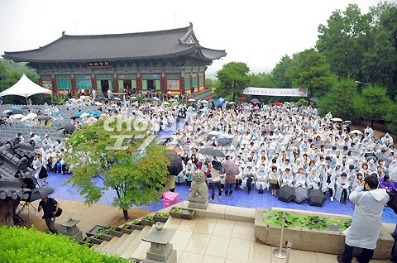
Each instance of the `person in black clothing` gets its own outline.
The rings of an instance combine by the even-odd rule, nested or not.
[[[58,203],[55,199],[46,197],[41,200],[39,204],[38,211],[39,213],[42,209],[44,213],[43,218],[45,221],[49,231],[56,234],[58,233],[58,231],[55,227],[55,214],[56,214],[59,207]]]

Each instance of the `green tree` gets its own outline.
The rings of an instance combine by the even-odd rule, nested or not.
[[[291,88],[292,86],[292,80],[290,74],[291,69],[293,64],[293,59],[287,55],[284,55],[281,59],[272,70],[272,74],[275,87],[280,88]]]
[[[128,210],[131,205],[142,205],[159,199],[164,189],[164,185],[166,181],[167,169],[170,159],[169,153],[165,147],[150,141],[151,137],[145,136],[147,129],[145,123],[140,123],[136,121],[116,119],[107,119],[98,121],[89,125],[84,125],[81,130],[76,130],[68,140],[68,145],[72,147],[72,152],[68,156],[69,162],[72,166],[73,175],[70,179],[74,186],[80,187],[80,193],[85,196],[86,203],[91,204],[99,200],[105,189],[110,188],[115,190],[117,196],[114,200],[113,205],[122,209],[125,220],[128,220]],[[93,182],[94,176],[103,181],[103,188]],[[117,145],[117,141],[122,138],[122,145]],[[147,146],[143,146],[149,142]]]
[[[370,14],[362,14],[357,4],[349,4],[345,11],[338,10],[334,11],[328,20],[326,25],[320,24],[318,28],[319,35],[316,45],[317,50],[326,56],[327,60],[330,64],[331,70],[337,74],[337,76],[346,78],[350,77],[357,80],[361,80],[361,67],[363,64],[363,55],[366,50],[373,45],[372,37],[370,27],[372,18]]]
[[[385,120],[387,121],[387,126],[390,131],[395,134],[397,133],[397,119],[395,116],[395,115],[397,111],[397,103],[393,102],[391,102],[388,106],[386,110]]]
[[[30,79],[36,83],[38,83],[39,77],[35,70],[32,69],[26,66],[26,64],[22,63],[17,63],[10,61],[2,59],[0,59],[0,92],[9,88],[17,82],[21,77],[24,74]]]
[[[371,126],[372,128],[375,121],[384,120],[388,110],[392,102],[387,95],[387,89],[383,87],[370,85],[363,88],[361,96],[359,96],[357,100],[354,101],[355,112],[357,112],[358,116],[364,119],[371,121]]]
[[[222,69],[217,72],[217,77],[221,84],[216,90],[216,94],[219,96],[228,97],[226,96],[231,95],[233,101],[235,101],[235,97],[241,95],[243,91],[247,86],[249,82],[249,78],[248,74],[250,70],[246,63],[240,62],[231,62],[225,65],[224,65]]]
[[[354,80],[346,79],[340,79],[334,83],[330,89],[325,96],[321,98],[318,104],[319,108],[324,112],[332,112],[333,116],[337,116],[343,119],[354,119],[355,117],[354,105],[353,101],[357,98],[358,94],[357,89],[357,85]]]
[[[249,86],[254,87],[258,87],[273,88],[274,86],[274,82],[271,73],[256,73],[258,74],[253,73],[249,75]]]
[[[297,88],[308,88],[308,97],[320,97],[326,94],[327,91],[331,86],[335,80],[335,77],[332,73],[330,69],[330,65],[328,64],[324,55],[318,52],[313,49],[310,49],[293,55],[293,64],[289,72],[289,75],[292,80],[292,87]]]

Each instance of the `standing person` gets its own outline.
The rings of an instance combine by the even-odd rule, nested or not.
[[[57,212],[59,208],[59,204],[56,200],[52,198],[45,197],[39,202],[38,212],[41,212],[42,209],[44,213],[43,218],[45,221],[49,231],[56,234],[58,233],[58,231],[55,227],[55,215]]]
[[[239,166],[232,160],[230,155],[227,155],[223,164],[224,169],[226,173],[225,184],[225,196],[232,195],[234,186],[236,183],[236,176],[239,172]]]
[[[44,186],[49,183],[48,182],[47,177],[48,179],[48,174],[46,169],[45,166],[42,155],[40,154],[39,153],[37,157],[35,160],[34,159],[32,164],[34,171],[35,169],[35,174],[40,180],[41,187],[42,186]]]
[[[377,189],[379,182],[376,176],[367,176],[361,186],[359,187],[349,195],[349,199],[355,204],[355,207],[351,226],[344,232],[346,236],[345,241],[345,248],[343,254],[337,256],[338,263],[351,263],[352,258],[352,254],[354,247],[359,247],[363,249],[361,254],[357,256],[358,263],[368,263],[372,258],[382,226],[382,215],[383,209],[389,200],[389,197],[385,189]]]
[[[218,190],[218,195],[219,199],[220,199],[222,195],[221,184],[221,176],[220,172],[221,166],[220,162],[215,159],[215,160],[212,161],[212,164],[209,164],[209,166],[211,173],[211,183],[212,195],[211,202],[214,202],[215,190],[216,187]]]
[[[193,173],[196,169],[195,165],[193,164],[191,160],[189,160],[186,165],[185,168],[185,177],[187,185],[188,186],[190,187],[191,185],[192,179],[192,175]]]

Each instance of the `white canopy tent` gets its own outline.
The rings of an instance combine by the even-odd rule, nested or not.
[[[25,97],[26,99],[31,96],[37,94],[52,94],[52,91],[48,89],[42,87],[38,85],[32,81],[24,74],[23,75],[19,81],[9,88],[0,93],[0,97],[10,95],[15,95]]]

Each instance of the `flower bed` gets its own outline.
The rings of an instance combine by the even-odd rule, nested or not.
[[[164,213],[158,212],[154,214],[153,219],[156,222],[160,222],[165,223],[169,219],[170,215],[169,213]]]
[[[179,218],[190,220],[194,218],[196,211],[197,210],[184,208],[177,207],[173,207],[169,213],[172,216],[170,217]]]
[[[144,225],[152,226],[155,222],[154,219],[154,215],[147,215],[143,217],[141,221],[141,224]]]
[[[343,231],[350,225],[351,217],[347,216],[311,212],[307,211],[298,211],[283,209],[286,213],[286,217],[284,233],[284,240],[288,240],[292,241],[292,249],[334,254],[343,254],[345,237]],[[254,236],[266,244],[273,246],[279,246],[281,232],[282,212],[279,210],[269,210],[257,209],[255,217]],[[375,251],[374,258],[379,259],[386,259],[389,257],[394,241],[390,234],[383,226]]]
[[[133,222],[126,224],[124,224],[120,231],[125,233],[130,234],[135,230],[141,230],[145,227],[143,226],[141,220],[134,220]]]
[[[101,239],[103,240],[110,241],[113,237],[114,236],[121,237],[123,234],[123,232],[121,232],[121,228],[117,227],[113,227],[96,225],[96,226],[86,233],[87,237],[93,237],[97,239]]]

